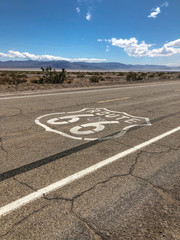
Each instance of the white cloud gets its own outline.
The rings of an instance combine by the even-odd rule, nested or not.
[[[156,18],[159,13],[161,12],[160,7],[156,7],[158,8],[154,9],[154,11],[149,14],[151,15],[148,15],[148,18]]]
[[[180,49],[180,39],[176,39],[178,40],[172,41],[170,42],[165,44],[165,46],[170,47],[179,47]]]
[[[154,9],[152,9],[152,11],[148,16],[148,18],[156,18],[159,13],[160,15],[161,11],[161,7],[168,7],[168,5],[169,5],[167,1],[165,2],[160,6]]]
[[[89,21],[90,21],[92,17],[90,12],[87,12],[86,16],[86,20]]]
[[[61,60],[73,62],[89,62],[93,63],[98,62],[104,62],[108,60],[104,59],[88,58],[75,58],[73,59],[69,58],[65,58],[57,56],[49,55],[37,55],[26,52],[22,52],[10,50],[9,49],[8,53],[4,53],[0,52],[0,58],[13,59],[28,60],[45,61],[54,61]]]
[[[80,12],[80,7],[77,7],[76,10],[79,15]]]
[[[106,48],[106,52],[109,52],[109,46],[107,44]]]
[[[126,53],[130,56],[135,56],[140,57],[145,56],[148,51],[149,47],[153,46],[151,44],[147,44],[143,41],[139,44],[138,45],[138,40],[135,39],[137,38],[123,39],[119,39],[113,38],[111,39],[110,39],[112,46],[116,46],[124,49]]]
[[[89,23],[92,19],[92,13],[96,7],[96,5],[97,3],[103,1],[101,0],[76,0],[76,5],[77,3],[78,8],[76,8],[77,13],[79,14],[81,11],[87,21],[89,21]],[[84,14],[84,10],[85,12],[85,16]]]
[[[165,3],[160,6],[164,7],[168,7],[169,5],[170,4],[166,1]]]
[[[103,39],[99,39],[96,41],[101,42],[103,41]]]
[[[144,57],[142,56],[152,57],[167,56],[171,56],[176,54],[180,54],[180,39],[178,39],[174,41],[169,42],[165,44],[160,48],[149,49],[154,45],[152,44],[148,44],[143,41],[139,43],[137,39],[133,37],[134,38],[126,39],[121,39],[112,38],[108,40],[112,45],[123,49],[129,56],[138,57]],[[107,39],[105,39],[104,42],[107,42]]]
[[[109,39],[104,39],[105,42],[107,42],[111,43],[111,40]]]

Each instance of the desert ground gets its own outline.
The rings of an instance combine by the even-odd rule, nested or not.
[[[75,71],[65,71],[64,80],[59,82],[53,80],[55,75],[56,74],[61,73],[54,70],[43,69],[45,71],[26,71],[16,70],[12,71],[6,70],[0,70],[0,93],[12,92],[25,91],[31,91],[44,90],[55,89],[85,87],[99,86],[118,85],[122,85],[132,83],[160,82],[165,81],[174,81],[180,79],[180,72],[123,72],[113,71],[109,72]]]

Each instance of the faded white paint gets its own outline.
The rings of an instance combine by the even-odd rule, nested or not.
[[[79,121],[81,117],[90,117],[94,115],[91,114],[85,114],[81,115],[74,115],[62,117],[54,118],[47,121],[47,123],[48,123],[52,125],[65,125],[63,124],[73,123]],[[60,121],[58,120],[63,120],[66,119],[71,119],[67,121]]]
[[[82,126],[77,126],[73,128],[70,129],[70,132],[78,135],[85,135],[92,134],[96,132],[100,132],[100,131],[104,130],[105,126],[103,125],[110,124],[119,124],[119,122],[117,121],[106,121],[102,122],[102,121],[100,122],[91,123],[80,125]],[[88,128],[91,127],[96,127],[92,130],[84,131],[80,129],[84,128]]]
[[[47,131],[56,133],[65,137],[78,140],[83,140],[90,141],[99,139],[100,140],[119,137],[126,133],[130,128],[140,126],[150,126],[151,124],[148,118],[133,116],[127,113],[123,112],[111,111],[105,108],[85,108],[78,111],[63,113],[54,113],[41,116],[36,119],[35,123],[42,127]],[[113,136],[109,137],[96,137],[96,133],[104,131],[106,125],[111,125],[116,124],[119,132]],[[47,120],[46,119],[52,116],[54,117]],[[67,127],[63,130],[63,125]],[[87,123],[87,121],[92,121],[91,123]],[[76,122],[75,126],[72,125]],[[56,126],[59,129],[55,129]],[[58,115],[55,117],[53,116]]]

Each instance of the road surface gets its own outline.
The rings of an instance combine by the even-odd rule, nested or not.
[[[64,90],[30,93],[17,93],[0,95],[0,219],[0,239],[12,240],[43,240],[72,240],[99,240],[154,239],[161,240],[180,239],[180,97],[180,81],[161,83],[153,83],[100,88]]]

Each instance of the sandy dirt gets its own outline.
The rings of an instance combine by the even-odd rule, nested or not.
[[[16,84],[12,82],[6,82],[1,81],[6,77],[12,76],[10,71],[0,71],[0,89],[0,93],[5,93],[23,91],[32,91],[45,90],[56,89],[84,87],[102,86],[117,85],[121,85],[128,84],[154,82],[171,81],[180,80],[180,73],[176,72],[145,72],[147,73],[138,72],[137,75],[140,76],[141,80],[133,80],[127,81],[128,72],[71,72],[67,72],[67,78],[63,84],[49,84],[45,83],[45,84],[34,83],[36,80],[37,82],[42,75],[41,72],[35,71],[17,71],[13,73],[22,75],[22,83]],[[92,82],[90,77],[95,76],[99,76],[99,82]]]

